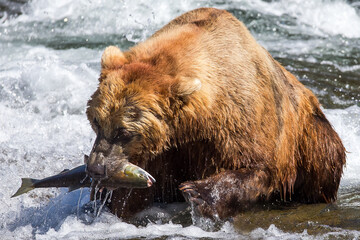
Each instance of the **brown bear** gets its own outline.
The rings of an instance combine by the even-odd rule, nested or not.
[[[147,170],[157,181],[152,188],[135,190],[123,189],[115,190],[109,205],[113,213],[121,217],[128,217],[156,202],[171,202],[188,200],[200,216],[224,219],[246,210],[259,203],[276,201],[281,202],[289,201],[307,203],[332,202],[336,200],[338,188],[345,160],[345,150],[339,137],[321,110],[317,98],[255,41],[243,23],[226,11],[210,8],[200,8],[186,13],[174,19],[147,40],[124,52],[113,46],[106,48],[101,59],[101,72],[98,88],[88,103],[87,116],[97,136],[88,163],[88,173],[96,179],[102,179],[112,175],[120,161],[129,161]]]

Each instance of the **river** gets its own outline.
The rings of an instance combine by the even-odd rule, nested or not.
[[[159,0],[152,1],[116,0],[60,0],[0,0],[0,225],[0,239],[7,239],[334,239],[360,239],[360,0],[241,0],[193,1]],[[153,207],[143,214],[148,215],[150,220],[139,225],[124,222],[111,214],[105,207],[98,217],[94,217],[88,189],[78,190],[68,193],[66,189],[38,189],[16,198],[9,198],[19,186],[21,177],[30,177],[42,178],[82,164],[83,155],[90,152],[95,137],[85,116],[87,101],[96,88],[100,69],[100,59],[105,46],[116,45],[124,50],[145,39],[173,18],[187,11],[199,7],[215,7],[228,10],[246,24],[259,43],[263,46],[319,98],[326,116],[339,134],[348,152],[346,165],[338,194],[338,201],[333,205],[320,204],[295,206],[240,214],[231,221],[215,226],[205,220],[196,225],[192,224],[190,210],[183,204]]]

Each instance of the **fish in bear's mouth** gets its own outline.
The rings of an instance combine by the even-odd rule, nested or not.
[[[150,187],[155,183],[155,179],[147,172],[143,169],[123,159],[119,162],[115,171],[110,175],[106,175],[106,168],[104,168],[104,175],[99,178],[92,177],[89,173],[87,162],[89,162],[89,156],[85,155],[84,158],[85,164],[71,169],[64,169],[61,173],[42,179],[22,178],[22,183],[20,187],[12,197],[18,196],[37,188],[64,187],[68,187],[70,191],[84,187],[89,187],[93,190],[98,188],[100,192],[105,188],[111,191],[120,188],[146,188]]]
[[[84,161],[87,166],[86,170],[88,175],[93,179],[93,187],[100,183],[102,187],[112,190],[116,189],[120,187],[124,187],[128,188],[130,186],[137,188],[151,187],[156,181],[149,173],[135,165],[131,163],[127,160],[123,158],[117,158],[116,161],[110,161],[115,164],[102,165],[98,163],[89,164],[89,156],[85,155],[84,157]],[[109,166],[112,168],[109,172]]]

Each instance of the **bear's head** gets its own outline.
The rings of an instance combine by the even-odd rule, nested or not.
[[[101,72],[98,88],[88,102],[87,115],[91,125],[97,136],[89,157],[87,161],[88,172],[92,177],[100,179],[112,176],[124,161],[128,161],[141,167],[145,168],[148,160],[155,157],[165,151],[175,140],[180,123],[178,112],[194,98],[201,88],[201,82],[196,78],[171,75],[165,73],[163,68],[159,68],[158,61],[153,59],[139,61],[130,54],[125,55],[117,47],[111,46],[105,49],[101,59]],[[187,112],[191,112],[193,108],[189,107]]]

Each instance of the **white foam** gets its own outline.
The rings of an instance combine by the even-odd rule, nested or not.
[[[92,0],[94,1],[80,0],[75,2],[67,0],[54,3],[52,0],[35,0],[28,3],[24,9],[23,14],[2,24],[5,27],[9,27],[4,33],[13,32],[11,38],[17,38],[16,33],[19,24],[32,24],[34,21],[34,27],[29,29],[29,37],[42,38],[45,30],[51,38],[60,34],[63,36],[84,36],[112,34],[119,35],[125,35],[129,41],[137,42],[143,40],[161,26],[169,21],[175,16],[201,5],[190,1],[178,1],[174,0],[168,1],[150,1],[142,0],[138,1],[126,0],[121,2],[114,0],[107,1],[106,4],[101,0]],[[43,29],[44,24],[49,26]],[[39,26],[36,22],[42,22]],[[20,31],[25,31],[22,27]],[[41,32],[36,31],[41,28]]]
[[[350,184],[354,185],[360,183],[359,169],[360,171],[360,123],[360,108],[357,106],[353,106],[346,109],[325,110],[326,115],[328,119],[331,123],[339,135],[342,140],[345,147],[348,152],[347,155],[347,161],[346,165],[342,179],[341,184],[345,186]]]
[[[238,0],[226,2],[209,3],[204,1],[179,1],[173,0],[169,1],[161,0],[151,2],[144,0],[137,1],[125,0],[120,3],[115,0],[107,1],[105,5],[102,0],[95,0],[91,1],[81,0],[74,2],[66,0],[54,3],[50,0],[35,0],[27,3],[22,15],[14,19],[10,19],[1,24],[0,36],[9,40],[14,39],[24,41],[32,41],[32,39],[43,41],[60,36],[88,38],[100,37],[105,35],[124,36],[129,42],[138,42],[144,40],[154,32],[173,18],[185,12],[199,7],[238,8],[248,11],[256,11],[260,14],[280,17],[277,25],[299,34],[327,36],[342,35],[349,38],[360,38],[360,17],[353,6],[341,0],[325,1],[309,0],[305,1],[297,0],[286,0],[266,2],[259,0],[248,1],[244,0]],[[297,24],[289,26],[281,22],[281,18],[290,16]],[[308,44],[305,48],[309,48],[313,44]]]
[[[283,231],[275,226],[276,225],[271,224],[268,229],[264,229],[260,228],[253,230],[250,234],[251,239],[260,239],[275,240],[279,239],[286,240],[308,240],[312,239],[316,240],[323,239],[357,239],[360,235],[360,231],[344,230],[339,229],[335,228],[332,228],[328,226],[323,226],[330,231],[322,235],[309,235],[306,229],[303,232],[299,233],[287,232]]]
[[[263,13],[278,16],[290,16],[296,19],[297,23],[297,27],[303,33],[309,32],[309,33],[317,35],[337,35],[339,34],[351,38],[360,38],[360,17],[354,7],[342,0],[327,1],[311,0],[284,0],[267,2],[259,0],[249,1],[239,0],[237,1],[233,1],[232,6],[238,6],[239,4],[243,4],[245,8],[259,11]]]
[[[130,0],[119,2],[115,0],[107,1],[105,5],[102,0],[95,0],[91,1],[81,0],[75,2],[68,0],[56,2],[49,0],[35,0],[28,3],[24,9],[24,13],[15,19],[5,22],[3,26],[12,26],[22,22],[44,21],[57,22],[64,22],[64,28],[54,30],[65,34],[70,28],[71,34],[115,34],[127,32],[130,41],[134,34],[134,29],[138,29],[142,30],[141,39],[153,32],[156,28],[172,19],[174,16],[179,15],[183,12],[200,7],[211,5],[202,1],[153,1],[151,2],[144,0],[134,2]],[[296,0],[286,0],[266,2],[259,0],[248,1],[242,0],[236,0],[228,3],[216,3],[211,6],[220,8],[233,7],[258,11],[262,13],[278,16],[287,15],[296,19],[298,28],[306,32],[310,26],[312,34],[329,35],[335,35],[340,34],[350,38],[360,38],[360,17],[353,6],[341,0],[329,1],[307,0],[308,1]]]
[[[94,135],[88,123],[84,113],[87,100],[96,87],[98,72],[89,67],[94,59],[100,59],[100,53],[96,51],[80,49],[76,50],[56,51],[47,49],[43,47],[32,47],[26,46],[2,49],[6,54],[0,56],[0,92],[2,100],[0,106],[1,117],[0,122],[0,165],[1,179],[8,179],[0,186],[0,214],[2,219],[7,219],[7,224],[19,214],[21,209],[39,204],[56,195],[57,191],[51,190],[36,190],[35,195],[31,194],[12,199],[9,198],[20,185],[20,177],[36,177],[41,178],[52,175],[61,171],[65,168],[70,168],[83,163],[83,154],[90,151]],[[80,54],[82,57],[72,57]]]
[[[111,238],[127,239],[136,238],[140,236],[143,238],[169,237],[174,239],[179,238],[200,238],[223,239],[234,239],[241,236],[234,232],[234,230],[230,224],[225,224],[222,229],[216,232],[208,232],[194,226],[184,227],[179,224],[167,223],[169,224],[156,224],[150,223],[145,227],[138,227],[121,221],[117,219],[111,214],[107,213],[103,213],[98,221],[89,225],[80,222],[75,216],[69,216],[63,223],[58,231],[51,229],[44,234],[35,235],[37,239],[47,239],[51,238],[62,239],[69,239],[73,238],[80,239],[84,238],[89,239],[106,239]]]

